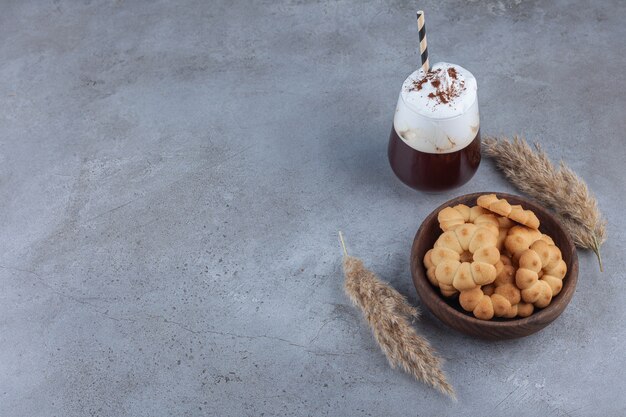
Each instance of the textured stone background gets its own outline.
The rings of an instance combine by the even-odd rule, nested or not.
[[[360,1],[4,1],[0,25],[0,416],[75,416],[414,415],[617,416],[626,414],[626,327],[624,239],[626,62],[625,1]],[[359,315],[343,294],[337,229],[344,230],[351,251],[418,305],[407,267],[410,244],[420,222],[435,206],[460,193],[490,190],[513,191],[487,160],[464,188],[441,195],[424,195],[406,188],[393,176],[386,160],[386,144],[400,85],[417,64],[414,10],[426,9],[431,60],[461,63],[478,77],[483,134],[521,134],[540,141],[554,158],[566,160],[588,181],[609,221],[610,239],[603,248],[607,272],[600,274],[592,253],[580,252],[581,270],[577,294],[559,320],[539,334],[517,341],[486,343],[456,334],[426,312],[418,327],[447,360],[445,369],[459,394],[456,404],[388,366]]]

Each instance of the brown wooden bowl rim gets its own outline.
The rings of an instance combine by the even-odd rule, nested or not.
[[[560,222],[554,215],[534,201],[522,196],[499,192],[479,192],[462,195],[449,200],[436,208],[425,218],[416,233],[411,250],[411,272],[415,286],[420,285],[421,289],[432,295],[434,302],[444,314],[452,315],[459,320],[480,326],[484,329],[499,329],[530,325],[547,325],[546,319],[550,321],[559,316],[571,300],[576,287],[578,275],[578,259],[574,243],[569,234],[565,230]],[[500,320],[481,320],[457,310],[451,306],[427,279],[422,261],[418,261],[414,255],[419,238],[422,232],[430,221],[437,221],[436,217],[440,210],[451,205],[454,200],[466,200],[475,201],[480,195],[495,194],[500,198],[521,200],[540,217],[548,217],[556,224],[562,233],[568,249],[572,252],[571,263],[568,269],[561,292],[557,295],[562,301],[561,305],[552,302],[546,307],[534,312],[529,317]],[[551,320],[550,317],[552,310],[562,306],[562,310]],[[420,290],[416,288],[418,295],[422,297]],[[419,277],[416,276],[418,269],[419,268]]]

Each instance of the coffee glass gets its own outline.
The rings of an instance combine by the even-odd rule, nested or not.
[[[481,142],[476,80],[470,72],[458,65],[443,63],[437,63],[426,73],[420,69],[409,76],[403,84],[398,101],[388,145],[388,155],[391,167],[396,176],[407,185],[421,191],[437,192],[452,189],[463,185],[473,177],[480,163],[481,158],[480,147]]]

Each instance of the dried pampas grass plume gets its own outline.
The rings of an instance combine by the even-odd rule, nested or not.
[[[512,141],[505,138],[496,139],[492,137],[488,137],[483,140],[485,154],[494,159],[497,166],[514,185],[521,191],[531,196],[553,210],[566,228],[577,246],[593,250],[597,256],[601,272],[603,269],[600,248],[606,239],[606,221],[598,208],[597,201],[581,178],[576,175],[574,171],[562,162],[557,169],[537,143],[534,150],[523,138],[514,137]]]
[[[407,302],[406,298],[388,284],[382,281],[371,271],[364,267],[363,262],[359,259],[348,255],[341,231],[339,235],[344,254],[343,265],[345,277],[345,290],[352,302],[362,310],[364,316],[372,330],[374,337],[386,356],[392,368],[400,367],[417,379],[429,385],[454,399],[455,395],[453,387],[447,382],[445,375],[441,369],[442,360],[436,356],[435,351],[423,337],[419,336],[411,326],[409,319],[419,317],[419,311]]]

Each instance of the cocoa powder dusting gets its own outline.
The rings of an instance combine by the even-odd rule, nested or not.
[[[436,101],[436,103],[443,104],[448,104],[455,98],[459,96],[462,91],[465,90],[464,81],[454,82],[458,80],[458,74],[455,68],[447,68],[447,70],[441,69],[434,71],[431,80],[431,85],[436,88],[435,93],[431,93],[428,97]],[[442,81],[446,74],[444,71],[446,71],[449,79],[446,83]]]
[[[451,96],[452,94],[448,91],[442,90],[438,90],[435,96],[440,103],[447,104],[451,100]]]
[[[419,91],[422,89],[423,84],[427,82],[428,81],[428,77],[425,77],[421,79],[414,82],[413,84],[413,88],[410,89],[410,91],[416,90]]]
[[[452,68],[431,70],[426,73],[424,77],[418,80],[414,81],[412,86],[408,91],[421,91],[423,87],[428,81],[437,91],[429,93],[427,97],[433,100],[438,104],[448,104],[455,98],[459,96],[461,92],[465,90],[465,84],[463,80],[456,82],[458,79],[458,74],[455,68],[451,67]],[[442,81],[446,74],[445,70],[449,79],[447,83]]]

